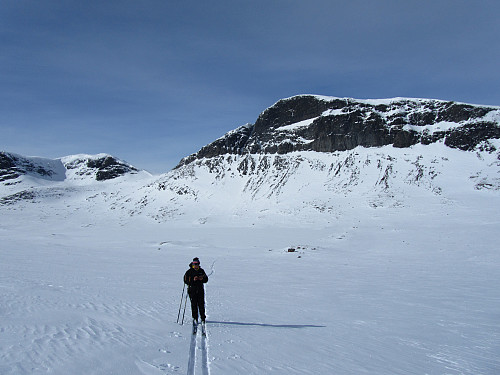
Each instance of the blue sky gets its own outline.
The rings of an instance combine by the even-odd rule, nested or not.
[[[478,104],[500,105],[500,1],[432,0],[348,0],[251,0],[183,0],[131,1],[3,0],[0,4],[0,150],[31,156],[58,157],[80,153],[108,153],[153,173],[163,173],[175,166],[179,160],[240,125],[254,122],[260,113],[279,99],[299,94],[314,94],[359,98],[417,97],[445,99]]]

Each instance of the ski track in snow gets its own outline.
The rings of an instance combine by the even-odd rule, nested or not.
[[[62,375],[185,374],[191,367],[203,374],[363,374],[378,375],[399,374],[496,375],[500,373],[500,339],[498,286],[500,282],[498,194],[497,190],[467,192],[456,187],[455,195],[408,195],[396,195],[402,205],[391,205],[383,195],[332,196],[337,200],[328,223],[309,211],[307,220],[298,224],[291,215],[262,212],[241,228],[222,217],[203,213],[208,219],[205,224],[186,214],[184,222],[155,224],[140,217],[118,220],[105,209],[99,216],[81,209],[69,212],[64,203],[51,209],[0,208],[0,375]],[[176,323],[184,273],[189,260],[198,255],[211,276],[206,288],[209,337],[194,343],[189,326],[181,327]],[[358,202],[374,201],[369,207]]]
[[[208,340],[206,335],[202,335],[201,340],[202,363],[201,368],[202,366],[202,374],[205,375],[210,375],[210,368],[208,356],[208,345],[207,340]]]
[[[187,370],[187,375],[195,375],[196,371],[195,372],[198,357],[196,352],[201,351],[201,361],[199,365],[202,375],[210,375],[210,366],[208,356],[208,350],[207,335],[201,335],[200,339],[198,333],[192,335],[189,348],[189,352]]]
[[[197,341],[196,335],[192,334],[189,350],[189,356],[187,370],[187,375],[193,375],[195,374],[196,356],[196,339]]]

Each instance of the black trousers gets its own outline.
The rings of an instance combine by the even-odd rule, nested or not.
[[[189,289],[188,292],[191,301],[192,317],[194,320],[198,320],[198,316],[200,316],[202,321],[206,320],[205,310],[205,306],[204,289]]]

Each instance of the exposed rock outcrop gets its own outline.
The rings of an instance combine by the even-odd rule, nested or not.
[[[189,163],[197,159],[208,158],[228,154],[284,154],[296,151],[307,151],[330,152],[350,150],[359,146],[368,147],[378,147],[389,145],[399,148],[405,148],[419,143],[424,144],[442,142],[449,147],[470,151],[489,139],[500,138],[500,108],[474,105],[445,101],[426,99],[410,99],[404,98],[373,100],[344,99],[309,95],[303,95],[281,100],[261,114],[253,125],[248,124],[228,133],[214,142],[204,147],[200,151],[181,160],[178,167]]]
[[[138,169],[115,158],[109,155],[102,154],[92,157],[87,155],[77,156],[69,160],[65,159],[65,167],[69,170],[76,169],[76,174],[81,176],[88,175],[95,175],[95,179],[98,181],[103,181],[113,179],[129,173],[133,173],[138,172]]]

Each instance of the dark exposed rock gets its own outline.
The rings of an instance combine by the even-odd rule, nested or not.
[[[313,126],[308,127],[300,131],[301,135],[305,138],[314,140],[309,145],[309,150],[322,152],[341,151],[349,150],[358,146],[373,147],[382,146],[389,142],[389,133],[384,123],[380,117],[375,115],[365,120],[364,115],[359,109],[353,113],[336,116],[324,116],[319,118],[313,122]]]
[[[426,145],[442,141],[446,146],[467,151],[474,150],[480,143],[493,138],[500,138],[500,130],[498,121],[485,120],[484,116],[493,111],[500,111],[497,107],[479,106],[446,101],[422,99],[397,99],[377,101],[331,98],[307,95],[281,100],[261,114],[253,125],[247,125],[230,132],[223,137],[204,147],[200,151],[181,160],[178,167],[188,164],[196,159],[209,158],[227,154],[284,154],[296,151],[307,151],[330,152],[350,150],[358,146],[369,147],[378,147],[389,145],[400,148],[405,148],[420,143]],[[440,129],[438,124],[450,124],[454,124]]]
[[[106,156],[98,159],[89,159],[87,162],[87,167],[97,169],[96,176],[96,181],[102,181],[112,179],[123,175],[127,173],[139,171],[136,168],[126,164],[110,156]]]
[[[347,101],[340,99],[330,102],[319,100],[314,96],[298,96],[281,100],[273,106],[264,111],[259,117],[255,124],[255,132],[260,133],[264,133],[279,127],[295,123],[315,117],[328,109],[339,109],[347,106]]]
[[[16,165],[13,159],[10,155],[3,152],[0,152],[0,181],[5,181],[10,179],[14,179],[20,176],[20,172],[19,171],[16,167]]]
[[[34,201],[36,197],[36,193],[32,191],[23,191],[4,197],[0,198],[0,205],[11,205],[17,203],[15,202],[24,201]]]
[[[34,162],[33,160],[16,155],[4,152],[0,152],[0,182],[17,178],[25,174],[32,174],[41,177],[45,177],[49,178],[56,173],[50,167],[41,165]]]
[[[229,154],[238,154],[242,153],[248,139],[253,129],[253,125],[246,125],[240,127],[233,131],[228,133],[223,137],[213,142],[209,146],[203,147],[196,155],[191,155],[184,159],[185,165],[199,157],[204,157],[208,158],[220,155]]]
[[[134,173],[138,172],[138,169],[119,160],[109,155],[95,157],[89,156],[78,157],[69,162],[65,162],[65,168],[69,170],[77,169],[76,174],[82,176],[86,175],[89,176],[94,176],[97,181],[103,181],[113,179],[129,173]]]
[[[450,147],[457,148],[466,151],[473,151],[480,143],[492,138],[496,139],[500,138],[500,128],[497,124],[490,122],[480,122],[463,126],[446,135],[445,144]]]

